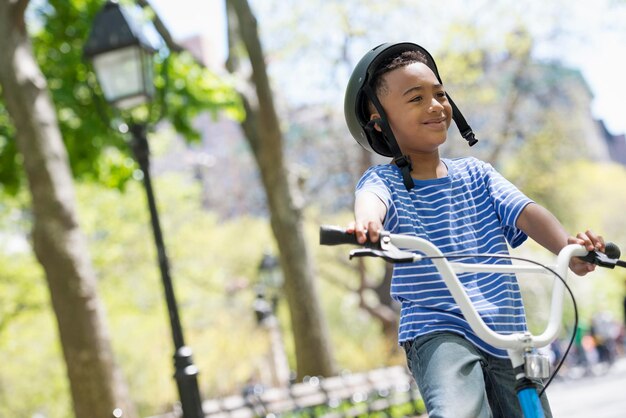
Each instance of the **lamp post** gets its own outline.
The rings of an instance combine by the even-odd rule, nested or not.
[[[152,56],[155,51],[145,36],[139,24],[115,1],[109,0],[95,17],[89,37],[85,45],[84,56],[92,61],[97,77],[106,100],[115,107],[121,110],[128,109],[147,102],[151,99],[153,92]],[[197,380],[198,370],[192,359],[192,351],[185,343],[176,300],[171,278],[169,264],[163,238],[150,175],[149,156],[150,152],[146,135],[147,127],[146,123],[131,123],[129,128],[132,138],[130,145],[131,149],[143,175],[143,183],[145,188],[162,281],[168,310],[175,351],[174,357],[175,375],[184,418],[203,418],[202,404]]]
[[[270,301],[272,313],[275,313],[277,306],[279,294],[283,283],[283,278],[278,258],[270,253],[265,252],[258,267],[259,279],[259,287],[266,299]]]
[[[286,354],[279,322],[276,316],[276,310],[280,292],[283,282],[283,278],[277,258],[269,253],[265,253],[259,265],[259,283],[257,289],[257,294],[254,306],[257,322],[266,328],[268,332],[270,340],[270,360],[272,368],[273,385],[281,387],[285,387],[289,384],[290,376],[290,370]]]

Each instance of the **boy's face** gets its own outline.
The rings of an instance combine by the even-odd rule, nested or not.
[[[400,148],[404,154],[419,153],[431,153],[437,150],[439,146],[445,142],[452,117],[452,110],[445,94],[445,90],[431,69],[423,63],[416,62],[393,70],[383,76],[387,91],[379,94],[379,99],[387,115],[388,121]],[[379,114],[373,113],[371,119],[378,118]]]

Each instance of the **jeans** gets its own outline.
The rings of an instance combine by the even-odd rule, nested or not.
[[[515,376],[509,359],[497,358],[482,351],[460,335],[446,332],[435,332],[417,338],[413,341],[405,344],[408,365],[416,381],[425,404],[430,418],[478,418],[497,417],[508,418],[523,417],[515,389]],[[545,392],[540,399],[547,418],[551,418],[551,412]],[[536,382],[542,388],[541,382]]]

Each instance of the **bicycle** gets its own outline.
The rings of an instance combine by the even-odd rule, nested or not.
[[[573,303],[574,313],[574,331],[577,327],[578,317],[576,303],[572,292],[566,282],[570,259],[575,256],[605,268],[626,267],[626,262],[620,260],[620,250],[615,244],[607,243],[605,253],[596,251],[588,252],[583,246],[572,244],[565,246],[556,257],[556,265],[550,266],[524,258],[499,254],[444,254],[431,242],[419,237],[381,232],[380,239],[375,243],[368,241],[364,244],[359,244],[353,233],[347,233],[345,229],[334,226],[321,226],[320,231],[320,245],[352,244],[363,247],[350,251],[350,260],[354,257],[380,257],[391,263],[413,263],[430,260],[436,267],[463,315],[476,335],[487,343],[499,348],[506,349],[516,374],[516,391],[525,418],[544,418],[544,414],[540,401],[540,397],[558,372],[574,341],[575,333],[571,338],[568,347],[551,375],[549,357],[537,352],[537,349],[548,345],[557,338],[562,319],[564,293],[567,289]],[[559,279],[554,281],[549,319],[545,329],[540,335],[534,335],[527,331],[518,333],[506,334],[497,333],[487,326],[474,307],[456,273],[468,272],[507,273],[535,273],[551,275]],[[467,257],[482,258],[491,257],[528,262],[533,265],[509,264],[486,264],[454,262],[448,260]],[[530,379],[548,379],[542,391],[538,393],[537,385]]]

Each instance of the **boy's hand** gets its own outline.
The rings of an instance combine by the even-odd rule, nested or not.
[[[583,245],[588,251],[592,251],[596,250],[601,252],[605,252],[605,243],[603,237],[596,234],[589,230],[585,231],[587,232],[577,234],[576,237],[568,237],[568,244],[576,244]],[[596,266],[593,264],[583,261],[577,257],[571,259],[569,267],[575,274],[582,276],[589,272],[594,271]]]
[[[346,232],[354,232],[358,243],[363,245],[367,240],[369,235],[370,242],[377,242],[380,236],[380,232],[383,228],[382,223],[386,215],[387,208],[385,203],[374,193],[365,191],[357,194],[355,200],[354,221],[349,224]]]
[[[356,220],[358,221],[352,222],[348,226],[346,232],[355,234],[357,240],[360,244],[364,244],[367,241],[368,235],[371,242],[377,242],[380,237],[380,232],[383,228],[381,222],[376,220],[374,221],[360,221]]]

